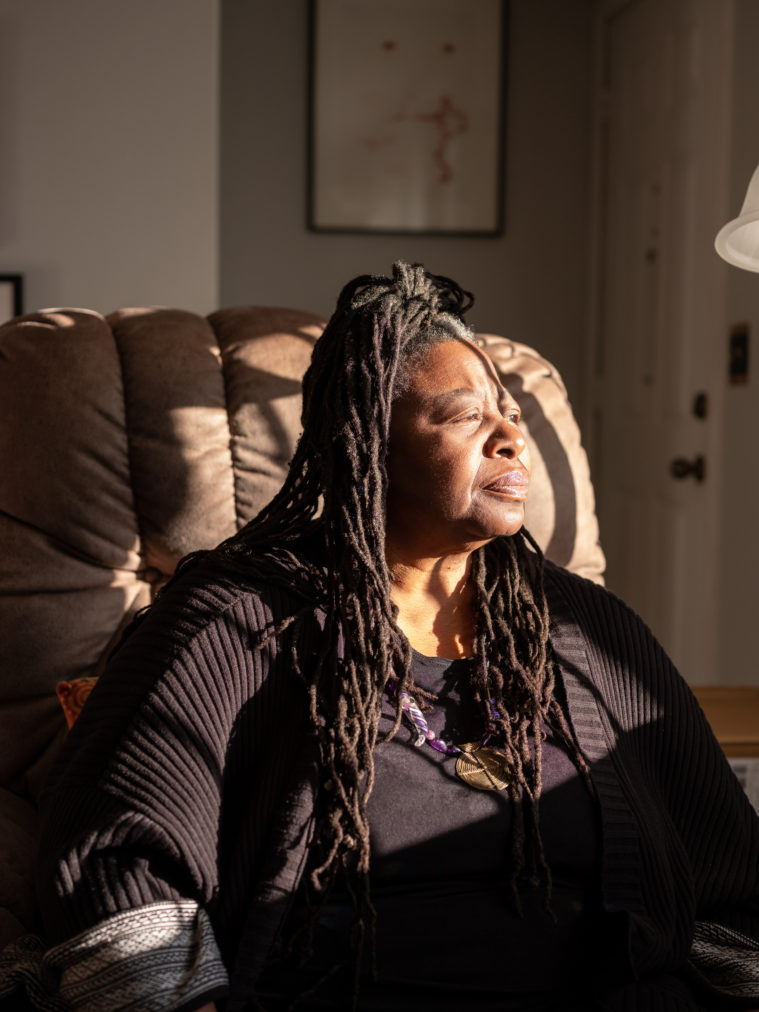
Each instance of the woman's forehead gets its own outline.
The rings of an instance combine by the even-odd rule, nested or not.
[[[497,369],[484,351],[471,342],[460,340],[451,340],[431,346],[412,368],[409,377],[408,390],[423,398],[462,393],[470,391],[491,393],[499,400],[514,400],[502,384]]]

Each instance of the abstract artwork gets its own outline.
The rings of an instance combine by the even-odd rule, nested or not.
[[[506,3],[498,0],[311,0],[311,89],[309,199],[309,226],[318,231],[343,231],[496,235],[503,230]]]

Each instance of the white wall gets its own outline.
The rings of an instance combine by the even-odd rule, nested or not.
[[[208,313],[218,302],[218,98],[219,0],[0,0],[0,272],[22,272],[25,276],[27,310],[53,305],[78,306],[107,311],[123,306],[169,304]]]
[[[307,0],[222,0],[221,304],[251,303],[293,306],[329,315],[341,286],[358,273],[387,272],[398,257],[423,262],[429,269],[452,277],[475,293],[476,303],[470,319],[479,330],[494,332],[537,345],[561,369],[576,408],[582,414],[588,265],[593,49],[593,5],[591,0],[511,0],[506,136],[506,231],[498,238],[341,235],[310,233],[306,226]]]

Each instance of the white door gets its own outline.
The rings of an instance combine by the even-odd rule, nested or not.
[[[728,680],[717,665],[714,591],[718,542],[718,503],[721,400],[725,371],[725,342],[720,332],[721,274],[712,239],[724,218],[727,86],[731,0],[635,0],[603,18],[603,112],[599,131],[600,173],[602,193],[598,280],[598,324],[593,389],[595,413],[592,442],[602,540],[608,557],[608,585],[643,616],[687,679],[695,684]]]

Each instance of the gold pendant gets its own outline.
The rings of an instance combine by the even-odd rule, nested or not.
[[[508,786],[511,771],[507,754],[495,748],[481,745],[477,742],[461,744],[461,752],[456,761],[456,775],[469,786],[481,790],[502,790]]]

